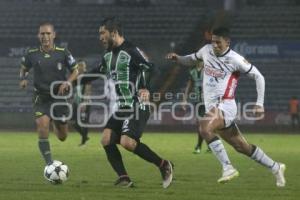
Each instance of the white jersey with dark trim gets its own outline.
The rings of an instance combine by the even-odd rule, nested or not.
[[[252,70],[253,66],[243,57],[234,51],[228,48],[223,55],[219,56],[215,55],[211,44],[207,44],[197,52],[190,55],[193,60],[203,60],[204,64],[203,90],[204,94],[204,98],[206,109],[209,110],[214,106],[222,99],[234,99],[235,95],[235,92],[240,74],[241,73],[248,73]],[[263,104],[263,100],[259,103]]]

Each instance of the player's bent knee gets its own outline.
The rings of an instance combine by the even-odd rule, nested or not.
[[[131,138],[130,138],[127,136],[123,135],[121,138],[120,143],[122,147],[129,151],[134,151],[134,148],[135,150],[137,144],[135,140]]]
[[[50,128],[46,125],[42,124],[37,124],[37,132],[39,133],[40,137],[48,137],[49,129]]]
[[[102,134],[101,143],[102,146],[108,146],[111,142],[111,137],[112,131],[109,129],[104,129]]]
[[[206,139],[212,139],[210,138],[214,137],[213,131],[211,127],[209,126],[205,126],[207,127],[202,128],[201,132],[201,136]]]
[[[217,129],[213,123],[209,123],[206,128],[206,132],[208,132],[208,134],[211,134],[217,131]]]
[[[136,145],[134,145],[130,143],[121,143],[121,146],[127,150],[133,152],[135,148]]]
[[[57,137],[59,140],[63,142],[64,141],[67,139],[67,133],[62,132],[64,133],[58,132]]]
[[[56,125],[56,129],[55,129],[57,137],[60,141],[65,141],[67,137],[68,131],[68,126],[64,124],[59,124],[61,125]]]
[[[208,134],[208,129],[207,125],[202,127],[201,128],[201,135],[204,136],[208,135],[209,133]]]
[[[244,142],[240,142],[233,144],[234,149],[238,152],[246,155],[250,154],[247,152],[249,152],[248,145],[243,143]]]

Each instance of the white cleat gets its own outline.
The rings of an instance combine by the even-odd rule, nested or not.
[[[173,178],[173,170],[174,166],[172,162],[168,161],[165,161],[164,165],[160,168],[160,170],[163,180],[163,188],[168,188],[172,182]]]
[[[218,183],[226,183],[234,178],[239,176],[239,172],[235,169],[233,168],[231,168],[227,170],[224,170],[221,178],[219,180],[218,178]]]
[[[276,179],[276,186],[279,187],[285,187],[286,182],[284,174],[286,169],[286,165],[282,163],[279,163],[279,168],[278,172],[274,173],[274,175]]]
[[[193,152],[193,154],[200,154],[201,153],[201,149],[200,148],[196,148]]]

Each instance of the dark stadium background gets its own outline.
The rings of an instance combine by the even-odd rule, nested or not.
[[[266,89],[265,102],[266,116],[264,120],[255,122],[242,119],[238,121],[242,126],[259,131],[266,130],[297,131],[291,129],[288,108],[288,102],[292,96],[300,97],[300,1],[294,0],[197,0],[21,0],[0,0],[0,120],[0,129],[34,130],[34,123],[31,104],[32,86],[25,91],[21,91],[18,86],[19,80],[19,65],[21,57],[28,48],[37,45],[37,27],[42,22],[48,21],[55,24],[58,37],[56,43],[68,47],[76,58],[81,58],[87,60],[89,68],[97,64],[103,51],[99,44],[98,37],[98,27],[103,18],[109,16],[118,16],[125,25],[125,36],[143,49],[159,69],[153,81],[152,90],[159,93],[163,96],[167,93],[175,94],[183,91],[188,75],[187,70],[164,60],[165,54],[170,51],[175,51],[180,54],[187,54],[195,51],[208,41],[210,28],[221,25],[230,27],[232,35],[232,48],[243,55],[263,72],[266,80]],[[148,129],[162,131],[193,130],[192,121],[183,122],[174,120],[166,113],[161,121],[149,121]],[[256,100],[256,94],[254,81],[247,78],[241,77],[237,91],[237,101],[243,103]],[[162,98],[160,103],[164,101],[177,102],[181,100],[177,98],[166,99]],[[178,115],[183,115],[182,111],[178,109]]]

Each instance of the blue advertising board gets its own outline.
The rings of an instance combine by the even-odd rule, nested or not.
[[[279,57],[286,58],[299,57],[300,55],[300,41],[289,41],[267,40],[235,40],[237,41],[232,41],[231,48],[245,57],[254,58],[281,58]]]

